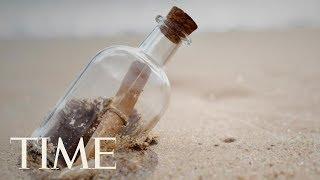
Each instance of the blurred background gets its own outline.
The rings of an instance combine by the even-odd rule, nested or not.
[[[192,42],[191,46],[182,46],[165,68],[172,86],[171,101],[168,110],[155,128],[160,140],[159,144],[151,148],[159,162],[148,176],[152,179],[230,179],[279,179],[319,179],[320,173],[320,32],[320,0],[179,0],[175,1],[155,0],[54,0],[0,0],[0,153],[0,179],[23,179],[27,172],[19,171],[15,161],[20,152],[19,146],[10,146],[8,138],[18,136],[29,136],[42,122],[43,118],[62,96],[69,85],[98,51],[106,47],[117,44],[137,46],[156,25],[154,18],[160,14],[165,16],[173,5],[180,7],[193,17],[200,28],[191,35]]]
[[[184,9],[192,15],[199,25],[199,32],[214,32],[244,30],[253,30],[276,29],[304,27],[318,27],[320,24],[320,1],[316,0],[227,0],[203,0],[199,1],[185,0],[168,1],[140,0],[131,1],[125,0],[95,0],[91,1],[75,0],[70,0],[66,1],[62,0],[53,1],[47,0],[30,0],[24,1],[14,0],[2,1],[0,8],[0,39],[8,39],[25,37],[36,38],[75,37],[102,37],[116,34],[131,33],[145,33],[150,31],[154,24],[152,21],[155,16],[159,14],[165,15],[172,5],[177,5]]]

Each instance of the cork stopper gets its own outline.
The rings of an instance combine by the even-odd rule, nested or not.
[[[174,6],[167,15],[163,25],[160,28],[162,32],[168,39],[174,43],[180,43],[182,39],[189,35],[195,30],[199,27],[197,25],[191,17],[178,7]]]

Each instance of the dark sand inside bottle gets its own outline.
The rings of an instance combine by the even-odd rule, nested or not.
[[[54,162],[56,145],[57,147],[59,136],[63,141],[68,155],[72,157],[78,145],[80,139],[82,136],[86,147],[90,139],[100,126],[99,131],[103,131],[103,134],[95,137],[113,137],[118,136],[120,139],[122,135],[129,135],[134,133],[138,128],[141,117],[134,107],[143,88],[147,81],[151,71],[147,65],[138,61],[134,61],[131,65],[115,97],[111,98],[104,98],[100,97],[93,99],[72,99],[66,102],[65,106],[57,112],[55,117],[57,123],[43,136],[50,138],[48,143],[50,148],[48,156],[49,161]],[[58,167],[66,167],[65,161],[60,153],[58,160]],[[91,158],[93,154],[92,149],[91,150],[86,157]],[[100,127],[102,121],[105,125]]]

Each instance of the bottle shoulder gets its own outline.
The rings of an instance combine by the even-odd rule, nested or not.
[[[99,62],[103,61],[107,61],[115,57],[124,57],[118,59],[131,59],[127,62],[132,62],[137,60],[146,64],[156,73],[161,76],[169,82],[166,73],[163,69],[163,67],[158,64],[149,56],[140,49],[141,48],[122,45],[113,45],[102,50],[94,57],[93,61],[97,61]]]
[[[109,47],[108,47],[100,51],[97,55],[101,54],[103,55],[107,55],[111,54],[116,55],[117,53],[120,54],[129,54],[141,60],[150,65],[155,66],[160,69],[163,67],[158,64],[149,56],[141,49],[137,47],[134,47],[122,45],[114,45]]]
[[[117,51],[126,51],[131,52],[136,50],[134,49],[138,49],[135,47],[123,45],[113,45],[108,47],[107,47],[101,50],[100,52],[104,52]]]

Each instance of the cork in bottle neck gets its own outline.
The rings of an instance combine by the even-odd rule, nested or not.
[[[178,7],[174,6],[170,11],[166,17],[166,18],[163,23],[160,27],[162,33],[172,42],[176,44],[180,43],[182,39],[186,38],[189,35],[195,30],[198,28],[197,25],[191,17]]]

